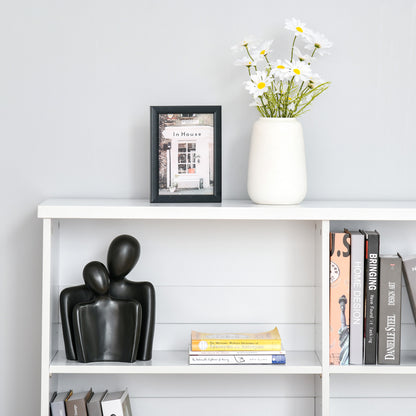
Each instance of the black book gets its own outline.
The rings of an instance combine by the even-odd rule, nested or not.
[[[377,343],[378,321],[379,284],[379,233],[376,231],[365,231],[359,230],[365,235],[365,332],[364,355],[364,364],[377,364]]]

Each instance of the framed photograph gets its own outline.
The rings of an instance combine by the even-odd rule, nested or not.
[[[221,202],[221,106],[152,106],[151,111],[151,202]]]

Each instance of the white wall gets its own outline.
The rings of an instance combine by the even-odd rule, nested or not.
[[[41,224],[36,218],[36,205],[44,199],[52,197],[147,197],[149,193],[149,105],[186,104],[221,104],[223,109],[223,198],[246,198],[246,168],[249,137],[252,124],[257,117],[241,84],[245,79],[244,71],[234,66],[229,47],[247,33],[276,39],[275,49],[285,54],[289,47],[289,35],[283,28],[284,17],[296,16],[335,42],[332,53],[320,66],[322,76],[334,83],[330,89],[302,120],[306,143],[309,185],[307,199],[416,199],[413,158],[416,137],[411,125],[415,110],[416,24],[416,2],[409,0],[332,1],[326,0],[272,1],[170,0],[150,1],[131,0],[9,1],[0,4],[0,111],[2,215],[0,238],[1,265],[0,316],[0,401],[3,415],[35,415],[39,407],[40,343]]]

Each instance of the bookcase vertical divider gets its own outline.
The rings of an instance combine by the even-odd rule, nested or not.
[[[41,369],[41,414],[45,415],[49,413],[49,404],[48,400],[49,392],[49,373],[50,353],[51,331],[50,327],[51,323],[50,293],[51,291],[51,272],[52,254],[51,250],[52,246],[52,220],[44,218],[43,221],[43,247],[42,268],[43,272],[42,281],[42,336]]]
[[[329,232],[330,226],[329,221],[324,220],[315,222],[315,303],[316,307],[315,312],[315,351],[321,363],[322,369],[322,374],[315,377],[315,390],[316,394],[315,405],[315,415],[329,416],[329,384],[328,337],[329,329],[328,325],[329,315],[329,290],[328,286],[329,266]]]

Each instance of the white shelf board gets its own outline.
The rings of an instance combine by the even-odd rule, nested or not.
[[[240,220],[376,220],[389,221],[416,220],[416,201],[305,201],[297,205],[259,205],[247,200],[227,200],[220,203],[178,204],[152,204],[148,200],[122,199],[53,199],[45,201],[38,206],[38,217],[56,219],[195,219]]]
[[[330,366],[328,371],[332,374],[393,374],[411,374],[416,375],[416,351],[410,350],[401,351],[401,365],[362,365]]]
[[[58,351],[51,363],[49,369],[50,374],[322,374],[322,367],[314,351],[291,351],[287,352],[287,364],[265,365],[188,365],[188,351],[167,351],[155,350],[151,361],[130,363],[108,362],[82,363],[67,360],[64,351]]]

